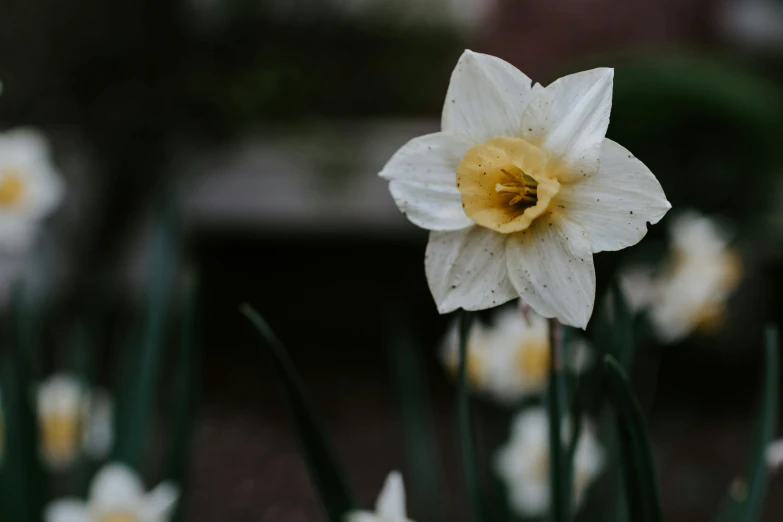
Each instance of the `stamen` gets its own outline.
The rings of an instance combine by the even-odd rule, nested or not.
[[[502,183],[497,183],[495,188],[496,192],[503,192],[515,195],[509,200],[508,204],[512,206],[522,202],[526,206],[534,206],[537,202],[537,190],[538,182],[533,178],[520,170],[515,170],[511,171],[504,169],[499,170],[511,179],[511,183],[504,184]]]

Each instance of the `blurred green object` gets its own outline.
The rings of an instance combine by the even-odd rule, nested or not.
[[[240,309],[257,330],[273,361],[283,397],[287,403],[291,417],[297,431],[301,449],[309,468],[311,478],[314,482],[327,518],[331,522],[341,522],[344,515],[354,510],[356,506],[353,494],[349,488],[331,443],[323,429],[309,398],[304,385],[287,353],[286,349],[263,318],[249,304],[243,304]]]
[[[33,348],[30,344],[30,316],[24,302],[22,286],[16,286],[12,298],[11,317],[5,321],[3,332],[0,383],[2,388],[5,428],[5,446],[1,463],[2,469],[2,490],[0,494],[0,520],[19,522],[41,522],[45,498],[44,473],[39,454],[37,417],[31,392],[35,389],[31,367]]]
[[[695,207],[706,213],[717,213],[742,223],[766,211],[771,196],[770,182],[782,164],[779,143],[783,122],[781,86],[747,63],[729,57],[685,52],[678,49],[674,52],[636,53],[607,57],[616,65],[610,138],[616,139],[635,153],[657,176],[674,208]],[[653,226],[652,233],[660,236],[663,231]]]
[[[569,473],[566,462],[568,452],[564,446],[562,436],[563,414],[567,409],[568,393],[566,387],[566,379],[563,366],[565,364],[564,351],[565,342],[564,329],[557,320],[550,320],[550,360],[548,378],[547,398],[546,402],[549,421],[549,472],[551,503],[551,518],[553,522],[567,522],[570,518],[570,488],[567,481]]]
[[[175,228],[176,210],[172,199],[168,194],[164,199],[161,223],[156,231],[153,252],[152,276],[148,289],[148,301],[145,310],[145,318],[137,365],[128,365],[124,370],[124,382],[133,384],[126,390],[130,395],[120,399],[125,411],[119,413],[125,417],[122,430],[118,431],[115,452],[115,458],[127,464],[138,471],[142,469],[152,430],[155,411],[155,400],[157,396],[162,357],[164,350],[164,339],[167,307],[175,266],[174,260],[178,245],[178,239]]]
[[[769,479],[769,471],[766,459],[766,451],[774,436],[777,425],[779,402],[779,335],[776,327],[768,325],[765,335],[765,354],[763,362],[763,378],[758,415],[747,473],[744,479],[740,479],[733,484],[728,496],[724,501],[716,518],[716,522],[755,522],[761,520],[764,499],[767,491]]]
[[[606,379],[610,393],[609,397],[617,416],[616,424],[620,448],[622,475],[630,519],[634,522],[660,522],[663,518],[656,472],[648,436],[642,412],[626,374],[618,361],[610,355],[604,355],[604,364]]]
[[[422,359],[413,338],[412,330],[401,305],[390,316],[388,330],[391,336],[389,355],[398,401],[403,430],[403,437],[408,469],[407,480],[411,485],[408,489],[413,497],[413,503],[422,513],[422,519],[432,522],[442,521],[444,517],[442,506],[442,489],[440,477],[440,468],[430,396],[426,380],[426,373]]]
[[[190,271],[185,276],[181,291],[181,309],[179,340],[179,350],[175,361],[174,370],[170,391],[172,398],[167,450],[166,452],[165,479],[179,486],[181,491],[187,490],[188,468],[192,446],[192,437],[195,427],[198,396],[198,364],[195,322],[198,300],[198,276]],[[174,520],[183,520],[183,501],[179,500]]]
[[[462,465],[471,519],[475,522],[482,522],[485,518],[484,513],[486,508],[481,490],[479,479],[470,411],[470,400],[468,385],[466,377],[467,369],[468,339],[474,317],[472,313],[462,310],[459,316],[459,353],[458,376],[457,407]]]

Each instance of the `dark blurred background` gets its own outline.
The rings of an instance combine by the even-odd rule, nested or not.
[[[637,369],[642,383],[658,383],[646,398],[668,521],[709,520],[732,479],[745,468],[757,390],[763,323],[780,320],[783,255],[783,180],[780,176],[783,72],[783,3],[772,0],[554,0],[542,3],[518,0],[83,0],[77,3],[51,0],[0,0],[0,126],[36,126],[47,132],[68,185],[67,203],[50,221],[48,254],[55,269],[51,324],[65,327],[101,308],[107,329],[120,329],[139,306],[151,219],[161,194],[173,191],[181,208],[185,233],[182,267],[196,267],[202,277],[198,329],[202,355],[199,423],[192,458],[185,520],[293,522],[322,519],[269,365],[258,348],[255,335],[236,310],[243,300],[256,306],[286,343],[310,390],[364,503],[371,503],[387,471],[405,467],[388,351],[396,311],[405,310],[427,364],[446,492],[445,509],[451,520],[467,520],[455,447],[452,386],[436,359],[436,347],[449,319],[438,315],[426,285],[422,262],[427,236],[399,214],[377,172],[394,151],[411,137],[438,130],[440,110],[453,65],[464,48],[498,55],[544,85],[562,74],[599,65],[616,67],[614,105],[609,134],[646,163],[658,177],[675,209],[687,207],[723,216],[733,223],[746,270],[723,329],[709,337],[696,337],[666,348],[657,364]],[[660,255],[666,234],[665,219],[637,249],[596,256],[600,296],[619,266],[633,258]],[[783,479],[773,480],[765,521],[783,517]],[[108,361],[116,358],[112,346],[105,347]]]

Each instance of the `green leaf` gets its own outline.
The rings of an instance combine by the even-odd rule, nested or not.
[[[13,294],[11,322],[6,325],[2,342],[5,355],[0,361],[2,373],[0,380],[2,387],[5,428],[5,445],[2,463],[4,470],[3,497],[0,501],[0,519],[18,522],[39,522],[42,518],[42,511],[45,497],[43,468],[39,456],[37,421],[34,400],[34,382],[32,375],[30,353],[30,318],[22,298],[22,287],[16,287]]]
[[[281,392],[287,403],[292,420],[297,430],[301,449],[309,468],[310,474],[320,497],[322,505],[330,522],[340,522],[344,514],[355,509],[356,503],[345,479],[335,452],[323,429],[304,386],[284,346],[263,318],[248,304],[243,304],[240,309],[258,331],[274,363],[280,383]]]
[[[612,285],[613,319],[614,333],[613,337],[614,341],[614,355],[619,362],[626,373],[630,373],[633,362],[634,354],[634,340],[633,331],[634,321],[632,312],[626,298],[621,289],[619,284],[619,280],[615,278]]]
[[[424,520],[435,522],[443,519],[442,488],[440,484],[438,453],[429,392],[422,359],[413,340],[413,335],[403,313],[396,313],[390,322],[391,342],[389,348],[389,354],[398,400],[403,429],[403,440],[406,453],[410,488],[414,506],[418,506]]]
[[[116,458],[137,470],[141,469],[149,442],[155,411],[155,401],[158,389],[165,329],[167,304],[174,271],[176,247],[175,222],[175,210],[172,201],[168,197],[164,203],[162,223],[156,232],[153,253],[152,277],[148,290],[147,303],[140,349],[136,365],[128,365],[124,370],[132,375],[132,379],[125,375],[124,382],[132,382],[129,395],[123,398],[122,403],[127,409],[123,423],[124,428],[118,435]]]
[[[763,366],[763,380],[761,392],[759,410],[747,475],[734,483],[729,494],[722,504],[717,520],[721,522],[753,522],[761,520],[764,499],[768,488],[769,472],[765,456],[768,445],[772,442],[777,424],[777,418],[779,402],[779,338],[777,328],[768,325],[765,337],[765,354]]]
[[[197,359],[197,345],[195,331],[195,322],[197,303],[198,280],[194,273],[190,272],[185,275],[182,291],[182,309],[180,321],[179,344],[179,351],[176,358],[175,371],[171,391],[173,399],[169,431],[166,470],[166,479],[180,486],[180,491],[187,489],[188,465],[196,416],[197,402],[197,379],[199,366]],[[181,520],[183,515],[182,507],[184,503],[179,500],[174,520]]]
[[[650,445],[641,408],[632,390],[626,374],[618,362],[611,355],[606,355],[604,359],[605,374],[609,389],[609,395],[617,416],[616,427],[620,444],[621,466],[631,520],[635,522],[658,522],[662,520],[662,511],[658,483]]]
[[[563,329],[557,320],[550,320],[550,338],[551,360],[546,401],[549,421],[549,447],[551,510],[551,519],[555,522],[567,522],[570,518],[570,489],[567,482],[568,470],[566,466],[567,452],[562,439],[562,428],[563,412],[567,410],[568,394],[566,386],[566,378],[563,372],[564,357],[564,349]]]
[[[480,487],[473,437],[470,410],[470,402],[469,391],[466,376],[468,338],[474,316],[470,312],[464,311],[460,312],[459,332],[459,352],[457,409],[463,470],[472,522],[483,522],[484,507],[482,493]]]

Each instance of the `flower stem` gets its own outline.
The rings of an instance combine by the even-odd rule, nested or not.
[[[472,522],[483,522],[483,513],[481,502],[480,486],[478,482],[477,462],[473,444],[472,429],[470,414],[469,392],[466,379],[468,338],[473,317],[468,311],[462,311],[460,315],[459,338],[458,399],[458,417],[462,458],[463,464],[463,470],[470,508]]]
[[[549,420],[549,461],[551,501],[551,521],[556,522],[568,522],[570,515],[569,502],[566,487],[565,447],[563,447],[561,426],[562,418],[562,408],[565,401],[563,376],[562,371],[563,363],[562,328],[557,319],[550,319],[550,348],[551,352],[549,374],[547,404]]]

